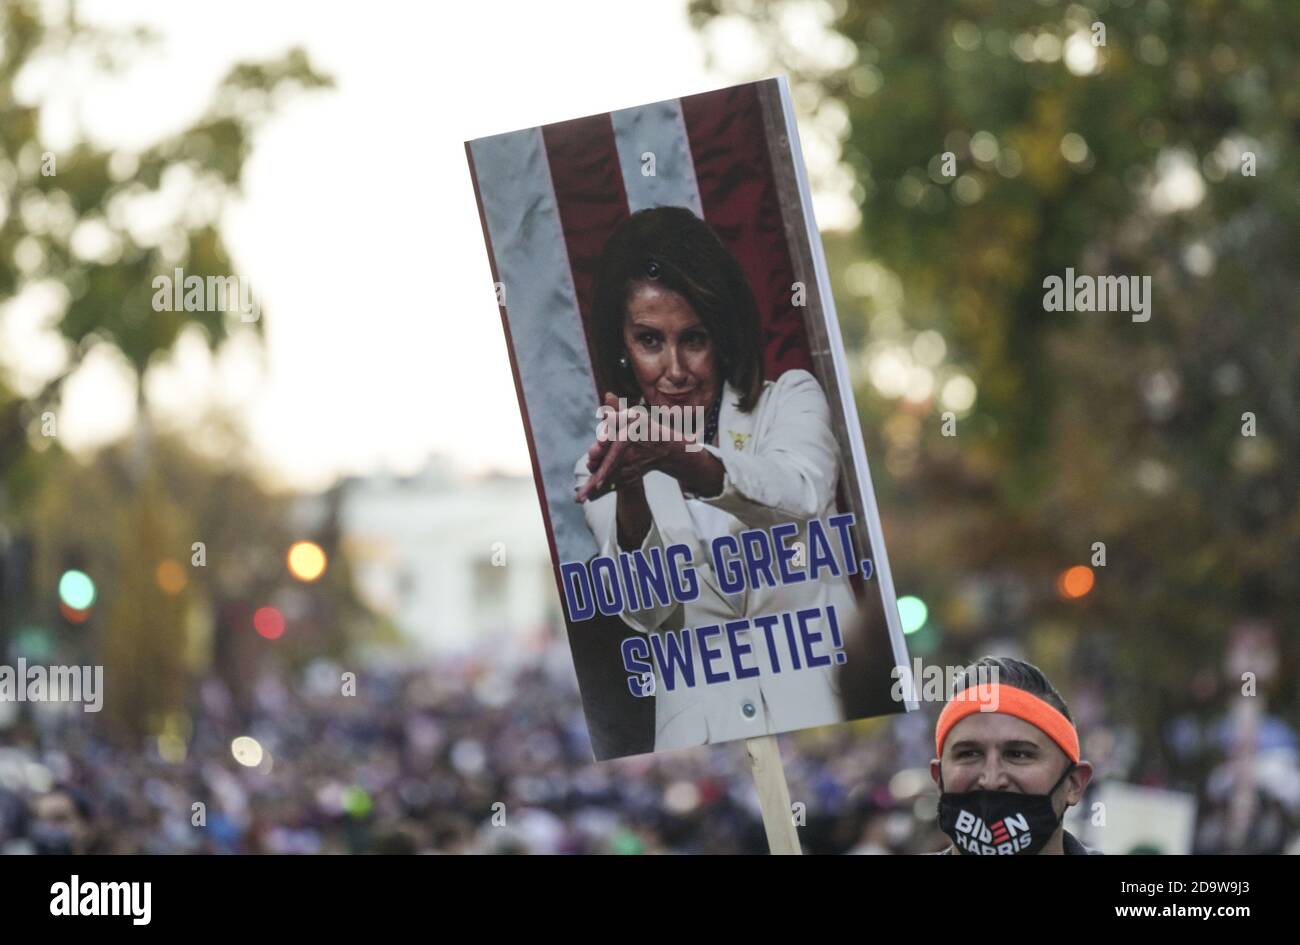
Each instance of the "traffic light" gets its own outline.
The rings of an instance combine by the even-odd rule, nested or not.
[[[88,611],[93,604],[96,596],[96,588],[94,582],[85,572],[73,568],[64,572],[59,580],[58,591],[60,601],[69,608],[76,611]]]
[[[928,609],[925,603],[919,597],[911,596],[905,596],[898,599],[898,610],[904,634],[910,635],[920,630],[926,624],[928,617]]]

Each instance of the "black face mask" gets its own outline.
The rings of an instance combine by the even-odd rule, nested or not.
[[[1058,817],[1052,806],[1052,796],[1076,766],[1072,761],[1054,786],[1045,794],[1026,794],[1007,791],[976,790],[962,793],[944,792],[940,774],[941,794],[938,813],[939,828],[951,838],[961,852],[974,855],[1035,855],[1042,849],[1059,826],[1064,816],[1064,809]]]
[[[30,830],[30,837],[35,848],[35,852],[40,855],[73,855],[75,851],[71,833],[60,827],[37,824]]]

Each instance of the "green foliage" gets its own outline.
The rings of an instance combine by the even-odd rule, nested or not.
[[[332,81],[314,70],[302,50],[292,50],[275,62],[236,64],[218,85],[206,110],[188,127],[138,153],[110,152],[87,140],[64,152],[51,152],[39,138],[41,103],[19,101],[15,90],[26,66],[53,58],[90,58],[109,72],[119,69],[151,39],[146,33],[104,33],[75,22],[46,22],[37,3],[13,2],[0,7],[0,223],[0,303],[37,284],[57,286],[62,303],[57,328],[67,341],[67,366],[32,397],[20,398],[0,384],[0,484],[22,451],[31,417],[57,402],[63,383],[94,344],[107,343],[117,348],[141,377],[155,358],[167,354],[186,325],[198,324],[213,351],[226,340],[237,315],[219,312],[154,312],[152,279],[181,267],[187,277],[231,276],[237,274],[216,226],[223,206],[238,193],[243,168],[257,129],[290,97],[302,91],[329,87]],[[138,233],[127,222],[133,205],[156,197],[175,204],[172,218],[148,233]],[[74,250],[74,234],[91,226],[106,236],[107,253],[90,260]],[[261,320],[244,326],[261,334]]]
[[[842,158],[855,173],[861,230],[828,241],[893,273],[903,287],[902,328],[890,323],[877,300],[845,283],[846,264],[833,273],[847,337],[905,346],[920,330],[936,329],[947,342],[947,363],[974,378],[979,399],[952,439],[940,436],[941,403],[881,396],[864,378],[859,391],[900,594],[918,588],[939,601],[948,659],[968,661],[984,641],[1017,636],[1062,675],[1097,665],[1121,683],[1109,690],[1122,714],[1154,737],[1162,719],[1240,686],[1222,673],[1225,644],[1238,620],[1255,615],[1273,623],[1285,666],[1295,667],[1294,617],[1300,610],[1300,321],[1295,300],[1300,259],[1300,163],[1295,158],[1300,125],[1300,5],[1183,0],[997,3],[992,0],[838,0],[828,3],[705,0],[690,7],[701,30],[723,17],[746,22],[772,57],[754,76],[788,73],[807,122],[841,109],[849,118]],[[1151,276],[1154,300],[1150,322],[1134,323],[1127,314],[1045,312],[1043,279],[1077,273]],[[1093,593],[1079,603],[1058,601],[1051,582],[1060,568],[1088,561],[1093,541],[1106,541],[1109,560]],[[822,41],[792,43],[791,13],[823,17]],[[989,608],[962,606],[963,586],[1014,589]],[[1295,673],[1282,672],[1269,703],[1296,707]],[[1171,206],[1166,189],[1179,172],[1193,196]],[[1256,415],[1258,436],[1242,436],[1242,414]],[[944,152],[955,157],[956,175],[941,173]],[[1243,173],[1245,152],[1256,155],[1255,176]],[[1151,738],[1149,763],[1159,765],[1159,738]],[[853,56],[836,59],[846,41]]]
[[[109,150],[86,138],[56,153],[40,138],[42,103],[19,98],[26,67],[90,62],[107,75],[120,70],[152,40],[147,32],[102,32],[75,20],[49,21],[41,4],[19,0],[0,6],[0,305],[34,289],[53,289],[60,306],[54,323],[66,344],[66,363],[35,392],[24,390],[0,368],[0,557],[12,551],[14,537],[31,539],[34,560],[9,599],[0,598],[0,657],[7,655],[16,624],[32,628],[57,659],[104,664],[106,677],[105,720],[111,733],[128,740],[182,730],[193,674],[217,672],[241,695],[267,656],[295,668],[316,654],[340,657],[370,617],[356,600],[343,555],[309,592],[293,587],[282,558],[294,536],[286,523],[287,500],[269,494],[232,460],[217,464],[153,432],[142,392],[137,400],[142,412],[132,440],[83,459],[70,456],[55,437],[42,436],[43,416],[57,412],[64,384],[92,348],[107,344],[121,353],[135,372],[139,392],[151,364],[168,354],[183,331],[196,324],[214,353],[237,330],[261,333],[262,321],[240,324],[238,312],[154,311],[155,277],[183,269],[186,277],[237,276],[218,227],[223,209],[237,194],[257,130],[295,94],[332,85],[297,49],[271,62],[238,64],[219,82],[206,109],[187,127],[137,153]],[[101,594],[85,623],[67,623],[59,614],[50,590],[70,565],[92,573]],[[307,606],[271,654],[247,622],[252,610],[286,595]],[[142,232],[133,211],[142,201],[170,209],[171,216]],[[184,575],[183,588],[167,590],[157,568],[163,563]],[[196,541],[205,543],[211,566],[194,567],[190,550]],[[99,250],[87,252],[84,234],[95,231]]]

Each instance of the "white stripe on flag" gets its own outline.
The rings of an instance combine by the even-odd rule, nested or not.
[[[581,507],[573,501],[574,465],[594,440],[596,390],[541,129],[534,128],[474,140],[470,143],[497,272],[504,285],[506,313],[527,408],[554,539],[561,562],[586,560],[598,552]]]
[[[703,219],[703,213],[693,161],[679,99],[672,99],[648,105],[624,109],[610,113],[630,212],[659,205],[685,206]],[[643,155],[654,154],[654,176],[646,174],[647,163]]]

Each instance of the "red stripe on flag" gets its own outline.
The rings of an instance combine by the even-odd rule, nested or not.
[[[684,97],[680,101],[692,154],[704,215],[738,259],[753,288],[762,321],[764,336],[764,375],[770,380],[793,368],[813,369],[801,312],[792,302],[793,271],[755,83]]]
[[[577,299],[587,338],[588,351],[594,356],[595,349],[591,321],[591,309],[595,275],[601,251],[614,229],[630,215],[610,114],[601,114],[543,126],[542,130]],[[600,366],[592,363],[599,393],[608,388],[600,373]]]

